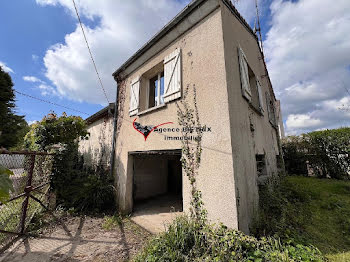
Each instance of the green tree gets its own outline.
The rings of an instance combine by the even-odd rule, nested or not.
[[[24,132],[27,131],[28,126],[23,116],[16,115],[14,111],[15,107],[15,97],[13,87],[14,86],[10,75],[6,72],[0,67],[0,147],[9,148],[17,146],[22,140],[24,136]]]
[[[25,148],[32,150],[46,151],[52,146],[61,144],[63,146],[76,143],[79,138],[83,139],[87,139],[88,133],[86,130],[86,124],[84,120],[80,117],[76,116],[67,116],[65,112],[59,117],[53,112],[43,118],[41,121],[31,125],[30,131],[27,133],[24,139],[24,144]]]
[[[79,139],[88,139],[89,134],[86,129],[86,123],[81,117],[73,116],[68,116],[64,113],[59,117],[53,112],[46,116],[39,122],[32,125],[30,130],[26,135],[24,141],[25,147],[31,150],[40,151],[54,151],[54,157],[51,180],[51,188],[55,191],[58,204],[66,208],[74,208],[79,211],[88,210],[100,210],[109,209],[114,207],[114,196],[113,177],[109,176],[108,170],[104,170],[102,166],[98,167],[92,167],[84,166],[83,159],[78,150],[78,145]]]

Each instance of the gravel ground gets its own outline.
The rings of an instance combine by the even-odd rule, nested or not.
[[[103,262],[128,261],[146,244],[151,234],[126,218],[120,223],[115,223],[106,227],[106,218],[80,217],[67,217],[59,224],[47,227],[43,231],[38,237],[25,239],[18,242],[3,254],[0,258],[1,262],[31,262],[64,261],[71,262],[90,261]]]

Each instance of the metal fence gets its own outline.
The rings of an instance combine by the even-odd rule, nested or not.
[[[12,152],[0,150],[0,164],[4,167],[11,170],[14,175],[10,175],[14,190],[10,192],[10,199],[5,203],[0,203],[0,252],[5,249],[17,238],[24,235],[34,215],[38,212],[42,211],[43,208],[47,208],[48,202],[48,195],[50,187],[50,177],[52,172],[53,154],[34,152]]]

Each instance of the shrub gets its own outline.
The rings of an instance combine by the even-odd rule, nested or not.
[[[47,150],[51,147],[55,145],[62,144],[70,144],[74,143],[79,138],[83,139],[87,139],[89,134],[86,130],[86,124],[84,120],[80,117],[76,116],[67,116],[65,112],[59,117],[53,112],[43,118],[41,121],[31,125],[30,131],[27,133],[24,139],[24,144],[26,148],[31,150],[38,151]]]
[[[73,208],[77,211],[102,211],[115,208],[114,195],[114,179],[110,175],[109,171],[100,166],[93,168],[88,166],[84,166],[83,158],[79,156],[77,144],[68,144],[65,148],[56,153],[53,167],[52,188],[56,192],[58,204],[68,209]]]
[[[135,259],[136,262],[177,261],[324,261],[322,255],[316,248],[300,245],[296,245],[292,243],[284,244],[277,238],[263,238],[259,240],[254,237],[246,235],[236,230],[230,229],[223,225],[206,225],[200,229],[194,219],[184,216],[178,218],[171,224],[166,232],[154,238]]]
[[[283,156],[285,164],[285,168],[288,173],[291,174],[306,175],[308,172],[306,163],[307,159],[305,148],[307,148],[307,145],[304,140],[303,137],[299,136],[290,136],[283,140],[282,139],[282,144]]]
[[[251,231],[253,235],[260,237],[264,236],[277,235],[285,241],[292,239],[302,243],[305,241],[300,238],[300,231],[308,218],[310,217],[310,212],[307,206],[310,201],[309,196],[302,191],[296,190],[283,175],[275,175],[266,180],[265,184],[259,186],[259,209],[255,216],[251,227]]]
[[[307,175],[308,173],[306,165],[306,161],[308,161],[316,176],[321,177],[329,177],[339,179],[350,179],[350,128],[339,128],[339,129],[316,131],[298,136],[291,136],[284,139],[282,146],[286,169],[291,174],[300,174]]]
[[[57,196],[57,203],[63,207],[69,209],[73,208],[76,211],[99,211],[115,208],[114,199],[114,185],[113,178],[110,176],[109,171],[104,169],[102,165],[91,167],[84,165],[83,159],[78,152],[78,139],[88,139],[89,134],[86,130],[86,123],[81,117],[75,116],[68,116],[64,113],[59,117],[53,112],[46,116],[39,122],[32,125],[30,130],[25,137],[25,145],[28,149],[35,150],[47,150],[52,149],[55,153],[51,181],[51,185]]]
[[[309,159],[310,164],[314,169],[316,171],[316,175],[320,177],[325,177],[328,175],[332,178],[338,178],[336,179],[346,178],[350,179],[350,128],[340,128],[338,129],[329,130],[310,132],[305,138],[310,146],[311,150],[311,156]]]

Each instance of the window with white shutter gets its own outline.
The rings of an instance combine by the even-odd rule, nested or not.
[[[264,111],[263,100],[263,96],[261,84],[260,83],[258,79],[256,82],[256,84],[258,93],[259,103],[259,108],[262,114]]]
[[[136,115],[138,113],[139,109],[139,101],[140,83],[140,79],[138,78],[134,80],[133,80],[130,87],[130,100],[129,115],[132,116]]]
[[[248,66],[247,59],[243,51],[240,47],[238,47],[239,61],[240,66],[240,70],[242,94],[248,101],[251,101],[251,95],[252,97],[251,90],[249,80],[249,70]]]
[[[181,69],[181,51],[180,49],[176,49],[176,50],[167,56],[164,60],[164,101],[165,103],[176,99],[180,97],[181,97],[182,74]]]
[[[275,111],[275,107],[272,99],[271,98],[269,93],[267,92],[265,93],[266,99],[266,105],[267,107],[269,120],[272,125],[276,126],[276,120]]]

